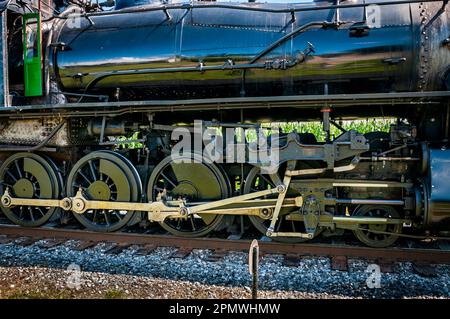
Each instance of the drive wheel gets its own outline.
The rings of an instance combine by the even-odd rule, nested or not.
[[[61,177],[55,165],[51,160],[32,153],[17,153],[7,159],[0,167],[0,193],[3,194],[7,186],[13,196],[22,198],[45,199],[58,199],[61,189]],[[5,216],[15,224],[30,227],[37,227],[46,223],[59,208],[53,207],[23,206],[18,206],[9,208],[1,207]]]
[[[124,157],[109,151],[97,151],[89,154],[79,160],[72,169],[68,177],[67,184],[67,196],[75,196],[80,188],[83,192],[87,199],[103,201],[138,202],[141,197],[141,190],[142,188],[140,179],[132,164]],[[97,231],[110,232],[115,231],[125,226],[133,217],[134,211],[125,211],[110,209],[102,210],[89,210],[82,214],[74,214],[75,218],[83,225],[90,230]]]
[[[171,156],[166,158],[157,165],[153,171],[149,180],[147,191],[148,199],[152,201],[157,200],[159,194],[165,193],[167,200],[177,200],[181,198],[186,200],[187,204],[204,203],[222,199],[227,197],[229,193],[227,180],[222,172],[216,165],[202,162],[201,156],[188,154],[175,157]],[[166,219],[160,223],[162,227],[173,235],[187,237],[198,237],[206,235],[217,227],[223,219],[223,215],[199,213],[190,216],[186,218],[176,218]],[[192,157],[196,161],[191,161]]]
[[[402,224],[367,224],[365,225],[360,225],[358,230],[353,231],[355,235],[360,241],[368,246],[380,248],[391,246],[398,238],[398,236],[391,234],[384,234],[376,233],[376,231],[394,233],[401,233],[402,228]],[[390,218],[396,219],[401,217],[396,209],[390,206],[363,205],[357,209],[354,214],[356,216]]]
[[[259,167],[255,167],[250,170],[245,181],[244,190],[244,194],[253,193],[259,191],[270,189],[275,187],[275,183],[271,179],[269,175],[261,174]],[[275,226],[275,232],[305,232],[305,227],[303,222],[297,221],[286,220],[285,216],[295,210],[300,208],[282,208],[280,212],[279,218]],[[251,222],[262,234],[266,234],[271,222],[271,218],[265,219],[258,216],[250,215],[249,218]],[[297,243],[306,241],[309,239],[294,237],[272,237],[275,241]],[[274,194],[264,197],[264,199],[276,199],[279,195]]]

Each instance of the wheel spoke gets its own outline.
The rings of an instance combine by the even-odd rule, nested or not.
[[[89,166],[91,174],[94,180],[94,182],[97,178],[96,174],[95,173],[94,165],[93,165],[92,161],[88,161]]]
[[[104,214],[105,221],[108,226],[111,225],[110,219],[108,214],[104,209],[102,212],[103,216]]]
[[[80,175],[86,180],[89,185],[92,184],[91,180],[90,180],[85,176],[81,170],[77,173]]]
[[[122,218],[121,214],[116,211],[113,211],[114,215],[119,219],[117,220],[122,220],[123,216]]]
[[[172,181],[162,172],[161,171],[161,176],[175,188],[177,185]]]
[[[22,178],[23,178],[22,170],[21,170],[19,165],[18,160],[15,160],[14,163],[17,171],[21,179]]]
[[[273,187],[274,185],[272,181],[268,179],[263,175],[262,174],[260,175],[259,176],[266,181],[269,186]]]
[[[30,217],[32,221],[35,221],[35,219],[32,208],[28,206],[28,210],[30,214]]]
[[[6,172],[8,175],[9,176],[15,181],[13,182],[17,182],[18,180],[8,169]]]
[[[280,218],[279,216],[278,225],[277,223],[276,230],[277,232],[281,230],[280,229],[283,219],[283,216],[281,216]]]
[[[191,214],[190,219],[193,231],[196,231],[197,230],[195,226],[194,220]]]
[[[36,207],[38,211],[39,211],[42,216],[45,216],[45,214],[42,210],[41,207]]]

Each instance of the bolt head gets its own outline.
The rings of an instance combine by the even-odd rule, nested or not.
[[[62,208],[67,211],[68,210],[70,210],[72,206],[72,203],[70,199],[66,198],[62,200]]]
[[[2,204],[5,206],[9,206],[11,203],[11,201],[9,197],[3,197],[2,200]]]
[[[78,213],[80,213],[84,210],[85,206],[85,204],[83,200],[78,198],[76,199],[75,199],[73,203],[73,207],[75,208],[74,211]]]
[[[277,192],[280,193],[284,193],[286,190],[286,186],[284,185],[278,185],[277,188]]]
[[[188,216],[189,212],[189,209],[186,207],[182,207],[180,210],[180,214],[183,216]]]

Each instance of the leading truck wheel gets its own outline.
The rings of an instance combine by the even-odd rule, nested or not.
[[[97,151],[89,154],[79,160],[72,169],[68,177],[67,184],[67,196],[75,196],[80,188],[83,192],[85,197],[89,200],[131,202],[138,202],[141,197],[141,182],[137,173],[134,168],[124,156],[108,151]],[[112,209],[106,209],[104,210],[89,210],[81,214],[74,214],[75,218],[88,229],[95,231],[112,232],[118,230],[126,225],[134,216],[134,211],[124,211]]]
[[[390,246],[400,237],[394,234],[400,234],[402,229],[402,224],[367,224],[365,225],[360,225],[358,230],[353,231],[355,236],[363,243],[371,247],[381,248]],[[363,205],[355,211],[354,216],[374,217],[391,218],[396,219],[400,218],[400,215],[396,209],[390,206]]]
[[[38,199],[57,199],[60,194],[62,184],[60,175],[55,165],[51,160],[32,153],[17,153],[7,159],[0,167],[0,192],[2,195],[7,187],[14,197]],[[8,208],[2,206],[1,208],[6,217],[15,224],[28,227],[37,227],[46,223],[54,214],[59,209],[55,207],[23,206],[19,206]]]
[[[200,155],[186,154],[182,156],[172,157],[167,157],[156,166],[151,175],[147,188],[148,199],[152,201],[157,200],[159,194],[165,194],[166,198],[170,200],[184,199],[188,205],[192,205],[219,200],[228,197],[229,191],[227,180],[222,172],[216,165],[203,162]],[[187,237],[198,237],[203,236],[216,229],[223,219],[223,215],[200,213],[191,215],[185,218],[176,218],[166,219],[160,223],[162,227],[173,235]]]

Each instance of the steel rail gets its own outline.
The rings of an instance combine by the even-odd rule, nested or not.
[[[79,230],[68,230],[45,227],[35,228],[27,228],[11,225],[0,225],[0,235],[23,237],[29,237],[35,239],[61,239],[100,242],[109,242],[121,244],[152,245],[162,247],[174,247],[196,249],[218,249],[232,251],[248,251],[251,240],[233,240],[209,238],[187,238],[164,235],[156,235],[138,234],[117,232],[113,233],[104,233]],[[292,244],[285,243],[260,241],[259,246],[262,253],[267,254],[294,254],[306,256],[344,256],[352,258],[359,258],[392,261],[407,261],[425,263],[450,264],[450,251],[446,250],[430,249],[390,248],[379,248],[359,247],[343,245],[312,244],[308,243]]]

